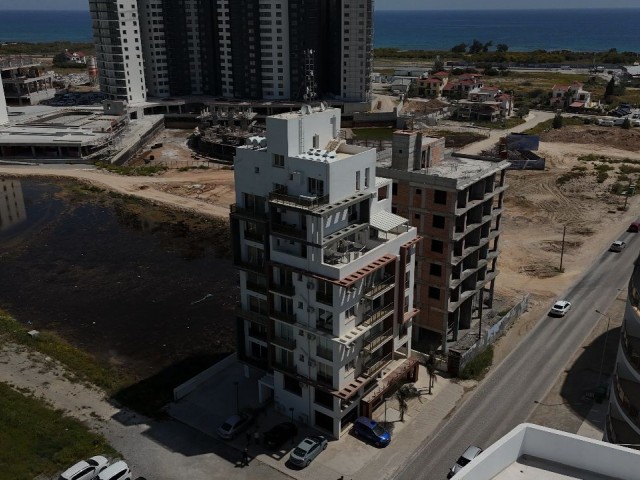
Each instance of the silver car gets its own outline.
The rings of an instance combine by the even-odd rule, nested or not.
[[[319,435],[307,437],[291,452],[289,460],[293,464],[300,467],[306,467],[319,453],[327,448],[327,440],[324,436]]]
[[[484,451],[480,448],[475,446],[469,446],[458,459],[450,469],[447,478],[449,479],[453,477],[465,466]]]

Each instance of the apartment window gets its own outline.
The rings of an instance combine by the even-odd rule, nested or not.
[[[417,188],[415,190],[415,194],[417,195],[421,195],[422,193],[421,189]]]
[[[365,170],[365,174],[364,185],[365,189],[369,187],[370,181],[370,168],[366,168]]]
[[[299,381],[292,377],[285,375],[284,378],[283,386],[285,390],[298,396],[302,396],[302,389]]]
[[[284,155],[277,154],[273,154],[273,166],[276,167],[280,168],[284,168]]]
[[[318,284],[318,288],[316,296],[316,299],[321,302],[328,305],[333,305],[333,284],[329,282],[319,281]]]
[[[355,188],[356,190],[360,190],[360,171],[357,171],[356,174],[356,181]]]
[[[415,213],[414,215],[414,219],[419,220],[420,220],[421,216],[419,213]]]
[[[447,201],[447,195],[446,191],[436,190],[434,192],[434,203],[437,204],[446,205]]]
[[[442,266],[438,264],[431,263],[430,266],[430,275],[438,277],[441,277],[442,271]]]
[[[435,287],[429,287],[428,294],[431,299],[439,300],[440,298],[440,289],[439,289]]]
[[[316,355],[327,360],[332,361],[333,357],[332,340],[321,336],[317,337]]]
[[[393,183],[392,186],[392,195],[395,196],[398,194],[398,185],[397,183]]]
[[[384,200],[388,198],[388,186],[385,186],[378,189],[378,201],[380,201]]]
[[[313,178],[309,178],[308,181],[308,190],[310,194],[315,195],[321,196],[324,195],[324,184],[323,180],[321,180]]]
[[[445,227],[445,217],[443,216],[437,215],[433,215],[432,223],[432,227],[435,228],[444,229]]]
[[[443,251],[443,242],[439,240],[433,239],[432,238],[431,245],[431,251],[437,253],[442,253]]]
[[[333,368],[329,365],[324,364],[319,362],[318,364],[317,379],[324,382],[329,383],[333,383]]]

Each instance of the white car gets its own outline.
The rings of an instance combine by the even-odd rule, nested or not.
[[[481,448],[474,446],[469,446],[458,459],[450,469],[447,478],[449,479],[453,477],[463,468],[475,458],[482,453],[483,450]]]
[[[104,470],[98,475],[97,480],[131,480],[131,472],[127,464],[123,461],[117,461]]]
[[[571,307],[571,303],[565,300],[558,300],[553,306],[550,311],[550,315],[559,316],[563,316],[569,311]]]
[[[609,251],[614,252],[621,252],[626,246],[626,242],[619,240],[617,240],[612,243],[609,249]]]
[[[243,414],[238,415],[233,415],[226,420],[217,430],[218,435],[223,439],[229,440],[234,438],[236,435],[250,424],[252,420],[250,416]]]
[[[108,459],[103,456],[95,456],[86,460],[82,460],[66,470],[59,476],[59,480],[94,480],[109,464]]]

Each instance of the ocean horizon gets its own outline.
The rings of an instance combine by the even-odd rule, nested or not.
[[[475,38],[484,43],[492,41],[494,46],[500,43],[508,45],[510,51],[559,50],[569,50],[579,52],[598,52],[611,50],[640,52],[640,37],[636,31],[640,22],[640,8],[626,9],[568,9],[546,10],[434,10],[406,11],[378,10],[374,12],[374,48],[396,48],[404,50],[448,50],[461,43],[471,44]],[[91,19],[88,11],[36,11],[0,10],[0,43],[15,42],[50,42],[57,41],[80,42],[92,42]]]

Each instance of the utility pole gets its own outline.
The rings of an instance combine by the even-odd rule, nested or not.
[[[566,230],[566,225],[564,225],[563,231],[563,235],[561,248],[560,267],[559,269],[562,274],[563,271],[563,259],[565,242]]]

